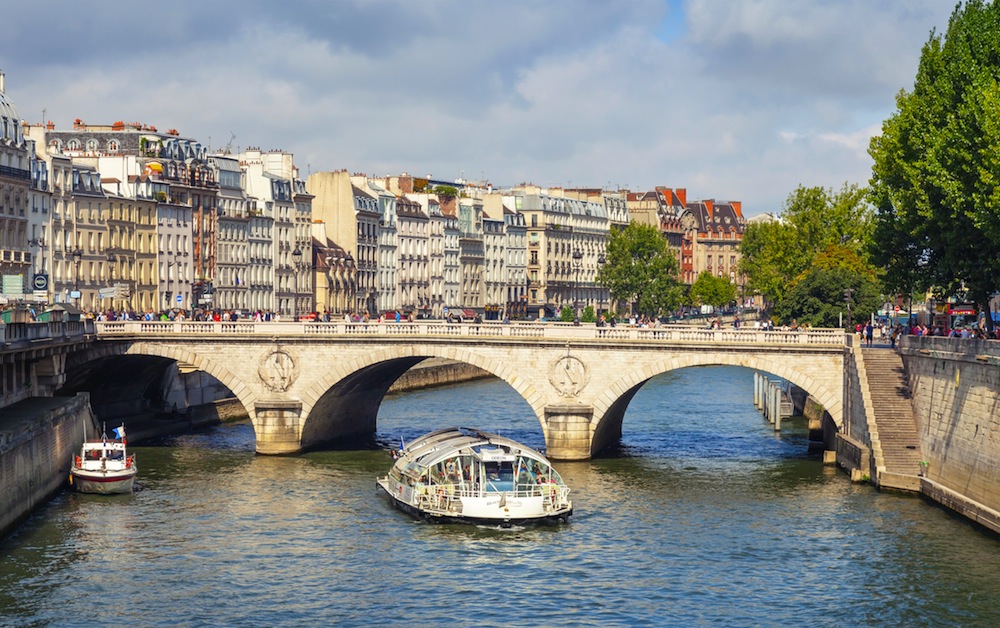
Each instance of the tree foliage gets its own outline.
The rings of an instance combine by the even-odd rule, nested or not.
[[[857,273],[845,266],[828,266],[814,265],[805,274],[788,292],[785,298],[775,306],[774,315],[778,320],[786,322],[795,321],[799,324],[820,327],[837,327],[840,323],[847,324],[845,290],[852,289],[851,319],[855,323],[869,318],[872,312],[876,311],[882,301],[878,283],[871,275]]]
[[[708,305],[719,307],[730,303],[736,299],[736,288],[728,278],[715,276],[710,271],[702,271],[691,287],[688,295],[690,302],[694,305]]]
[[[881,135],[873,138],[869,151],[874,160],[870,198],[878,212],[871,258],[886,267],[886,280],[901,293],[912,287],[940,286],[949,294],[964,285],[975,302],[985,309],[1000,280],[1000,189],[1000,4],[971,0],[953,10],[945,37],[932,32],[922,51],[913,90],[897,95],[897,111],[883,123]]]
[[[458,191],[456,187],[445,185],[436,185],[432,190],[433,193],[440,197],[447,198],[454,198],[458,196]]]
[[[753,293],[759,294],[774,307],[775,314],[784,313],[793,318],[800,318],[796,309],[783,301],[797,285],[816,270],[827,269],[848,259],[857,266],[852,271],[856,276],[874,277],[876,271],[867,260],[874,211],[867,201],[867,190],[846,182],[839,190],[800,186],[790,194],[777,220],[748,224],[741,242],[741,271],[747,275],[747,288]],[[844,308],[842,295],[826,304],[831,308]],[[796,293],[792,303],[803,303],[800,293]],[[814,308],[801,312],[808,321]]]
[[[684,293],[678,280],[679,264],[676,254],[669,248],[665,239],[655,226],[631,223],[625,229],[610,231],[606,254],[606,262],[599,270],[598,281],[610,291],[613,300],[630,303],[636,312],[655,316],[674,311],[680,304]]]

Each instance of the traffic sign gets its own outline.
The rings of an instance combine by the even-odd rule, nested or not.
[[[182,295],[178,294],[179,295],[176,295],[175,299],[177,303],[181,303],[183,299],[182,300]]]
[[[48,287],[48,274],[35,274],[32,281],[32,285],[34,290],[42,291],[46,291]]]
[[[103,288],[99,289],[98,293],[100,298],[111,298],[116,296],[116,289],[113,287],[109,287],[107,288]]]

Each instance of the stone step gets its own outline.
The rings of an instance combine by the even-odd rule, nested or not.
[[[916,491],[919,487],[919,437],[909,400],[911,393],[900,356],[894,352],[863,347],[862,352],[869,391],[885,467],[880,483],[882,487]]]

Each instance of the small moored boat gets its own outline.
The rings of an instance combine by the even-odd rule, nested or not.
[[[127,455],[124,426],[112,430],[116,437],[109,440],[106,433],[98,440],[84,440],[80,453],[72,458],[70,473],[70,482],[78,492],[87,493],[110,494],[129,493],[133,491],[137,468],[134,455]]]
[[[572,514],[572,504],[568,497],[570,489],[542,454],[508,438],[474,429],[455,427],[431,432],[406,445],[398,452],[396,461],[386,477],[377,478],[377,485],[387,494],[394,506],[416,516],[432,521],[496,524],[504,526],[534,522],[565,520]]]

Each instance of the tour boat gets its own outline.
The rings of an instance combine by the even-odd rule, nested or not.
[[[109,440],[106,433],[98,440],[84,440],[80,454],[75,456],[71,462],[70,481],[77,491],[84,493],[110,494],[129,493],[133,491],[137,468],[134,455],[127,455],[124,426],[112,430],[116,438]]]
[[[377,484],[388,496],[394,506],[415,516],[431,521],[497,524],[503,527],[535,522],[566,521],[572,513],[572,504],[568,497],[570,490],[543,454],[507,438],[475,429],[454,427],[431,432],[394,451],[396,461],[386,476],[377,479]]]

